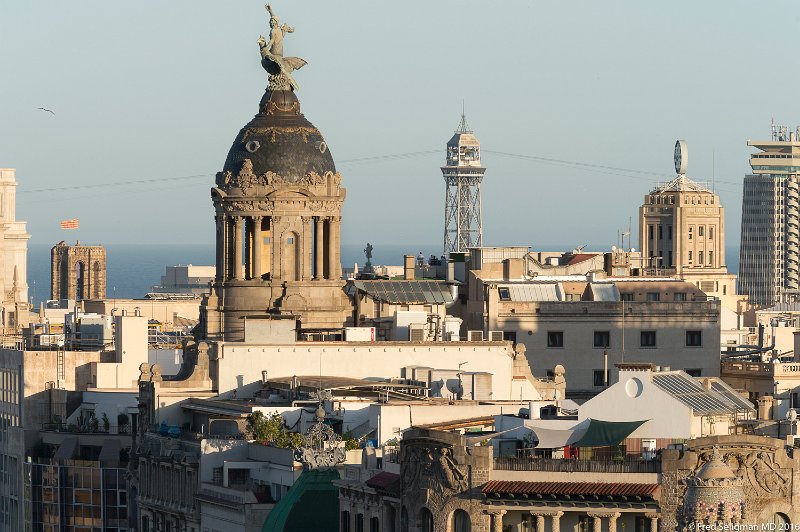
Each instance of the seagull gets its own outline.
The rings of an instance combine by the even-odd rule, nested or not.
[[[36,109],[51,113],[52,114],[55,116],[55,115],[54,111],[41,107],[39,107]]]

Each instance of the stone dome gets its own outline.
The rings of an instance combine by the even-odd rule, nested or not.
[[[271,172],[283,178],[283,182],[294,183],[311,173],[315,173],[321,176],[328,172],[336,172],[333,159],[319,130],[301,114],[299,101],[292,91],[271,91],[267,90],[261,100],[258,114],[239,132],[230,149],[221,174],[228,172],[236,176],[242,168],[245,158],[252,162],[252,173],[258,176]]]

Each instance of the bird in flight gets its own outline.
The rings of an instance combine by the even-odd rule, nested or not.
[[[52,114],[55,116],[55,115],[54,111],[41,107],[39,107],[36,109],[51,113]]]

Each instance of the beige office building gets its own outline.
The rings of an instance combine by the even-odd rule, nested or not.
[[[639,244],[641,251],[642,268],[650,275],[667,276],[676,276],[695,285],[708,295],[724,299],[735,294],[735,275],[728,273],[725,258],[725,230],[724,209],[717,194],[708,188],[690,179],[683,173],[679,173],[672,181],[656,185],[645,198],[639,212]]]

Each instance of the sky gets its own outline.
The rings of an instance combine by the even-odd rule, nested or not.
[[[607,250],[632,220],[635,235],[639,204],[656,182],[672,180],[674,140],[688,141],[690,178],[712,180],[726,210],[727,244],[739,243],[742,178],[749,170],[747,140],[769,138],[771,118],[794,129],[800,122],[796,93],[800,78],[793,42],[800,29],[800,6],[794,1],[547,2],[521,1],[274,1],[275,14],[297,30],[285,38],[285,54],[305,58],[309,65],[295,72],[303,114],[322,131],[347,188],[341,237],[345,244],[441,244],[443,232],[445,146],[459,122],[463,101],[469,125],[481,142],[486,173],[483,184],[484,245],[578,246]],[[257,37],[268,32],[268,15],[259,1],[57,1],[0,3],[0,166],[17,168],[18,218],[27,221],[32,245],[50,245],[64,238],[99,244],[158,243],[213,244],[214,230],[210,189],[236,134],[255,114],[268,77],[259,64]],[[80,231],[60,231],[58,221],[79,217]]]

